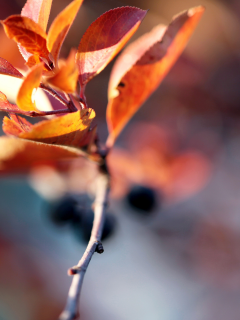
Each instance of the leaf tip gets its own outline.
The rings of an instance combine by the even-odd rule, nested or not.
[[[196,14],[198,14],[202,15],[206,9],[205,6],[199,5],[201,6],[194,7],[188,10],[188,14],[190,17]]]

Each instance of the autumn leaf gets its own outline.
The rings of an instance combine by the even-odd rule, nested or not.
[[[16,136],[17,137],[23,132],[27,132],[31,130],[32,126],[33,125],[26,120],[26,119],[16,115],[12,114],[11,115],[11,119],[7,118],[9,117],[4,117],[3,122],[3,126],[2,128],[5,134],[10,135]]]
[[[55,162],[61,160],[66,160],[75,158],[84,155],[80,149],[63,146],[59,146],[38,142],[16,138],[3,136],[4,137],[0,137],[0,173],[4,173],[22,172],[29,171],[31,166],[46,164],[51,164],[51,162]]]
[[[34,67],[35,65],[43,63],[42,62],[42,61],[38,55],[30,55],[27,60],[26,65],[30,68]],[[46,63],[44,63],[43,68],[43,75],[46,75],[47,76],[52,74],[52,70],[50,70],[50,69]]]
[[[48,21],[52,3],[52,0],[28,0],[24,6],[21,13],[21,16],[27,17],[29,18],[40,25],[43,30],[46,31]]]
[[[40,56],[40,57],[45,58],[48,62],[50,59],[48,49],[47,51],[46,40],[47,36],[43,29],[35,22],[27,17],[23,17],[19,15],[12,15],[2,22],[5,31],[8,37],[12,39],[25,48],[28,53]]]
[[[36,107],[35,102],[32,102],[32,94],[34,89],[39,87],[41,80],[43,68],[43,64],[38,64],[32,68],[26,76],[19,90],[16,101],[17,104],[20,109],[26,111],[38,111]]]
[[[50,85],[56,87],[56,88],[68,93],[74,93],[76,90],[78,78],[78,70],[76,66],[75,61],[76,50],[72,49],[67,60],[60,60],[59,63],[59,69],[55,74],[53,77],[48,77],[47,81]]]
[[[0,74],[3,74],[19,78],[22,78],[23,76],[13,65],[6,60],[0,57]]]
[[[12,104],[8,101],[7,97],[4,93],[0,92],[0,107],[1,111],[3,111],[10,112],[14,110],[19,112],[20,113],[21,113],[21,109],[19,109],[16,105]]]
[[[205,9],[201,6],[186,11],[175,17],[164,33],[162,26],[155,28],[148,34],[139,39],[126,50],[127,57],[124,57],[125,52],[120,56],[115,65],[110,78],[108,94],[109,98],[109,103],[107,109],[107,121],[110,134],[107,142],[108,146],[112,146],[117,136],[132,116],[159,85],[183,51],[189,39],[196,27]],[[129,56],[131,61],[125,66],[126,60]]]
[[[68,5],[55,19],[52,24],[48,33],[47,41],[47,45],[48,49],[51,53],[56,63],[62,44],[71,26],[80,7],[83,1],[84,0],[75,0]]]
[[[103,70],[106,66],[122,48],[135,32],[138,28],[141,22],[146,15],[146,11],[133,7],[121,7],[109,11],[105,13],[92,23],[82,38],[78,48],[78,53],[76,57],[76,62],[78,66],[80,75],[79,77],[81,85],[85,85],[88,81]]]
[[[52,0],[28,0],[24,7],[23,8],[21,14],[21,16],[27,17],[29,18],[35,22],[40,25],[40,26],[45,32],[47,25],[48,21],[52,2]],[[26,61],[28,61],[29,57],[32,55],[28,52],[26,50],[23,46],[19,45],[18,44],[20,52],[25,60]]]
[[[84,109],[79,111],[55,118],[53,119],[42,121],[32,126],[31,130],[27,132],[21,132],[18,137],[20,138],[42,142],[49,144],[53,144],[62,145],[80,148],[88,144],[88,140],[90,140],[92,136],[91,134],[90,127],[92,121],[95,116],[95,112],[91,109]]]

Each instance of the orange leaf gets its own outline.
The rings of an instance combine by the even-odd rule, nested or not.
[[[34,165],[49,164],[49,162],[70,159],[78,157],[82,155],[82,153],[79,149],[62,146],[58,146],[46,144],[38,142],[32,141],[16,138],[2,136],[4,137],[0,137],[0,172],[7,173],[12,173],[18,171],[28,171],[30,167]]]
[[[13,67],[11,63],[10,63],[6,60],[0,57],[0,74],[3,74],[15,77],[21,78],[24,76],[14,67]]]
[[[39,56],[37,55],[32,55],[30,56],[29,56],[26,63],[25,64],[30,68],[31,68],[38,64],[41,64],[42,62]],[[43,69],[43,75],[51,75],[52,73],[46,64],[44,62]]]
[[[131,59],[133,65],[127,65],[127,71],[124,66],[124,52],[116,63],[111,76],[109,87],[109,103],[107,109],[107,119],[110,135],[107,142],[110,147],[125,125],[142,104],[152,93],[159,85],[184,49],[189,39],[197,25],[205,9],[201,6],[186,11],[175,17],[161,38],[162,27],[154,28],[150,34],[141,38],[126,51],[127,56],[133,54],[137,56]],[[146,36],[148,37],[144,51],[144,41],[146,41]],[[121,69],[126,73],[123,75]]]
[[[75,0],[68,5],[55,19],[52,24],[48,33],[47,41],[47,45],[48,49],[51,53],[56,63],[59,53],[63,42],[68,32],[83,1],[84,0]]]
[[[4,133],[18,137],[20,133],[29,131],[31,129],[32,125],[32,124],[27,121],[26,119],[16,115],[11,114],[11,119],[7,118],[9,117],[4,117],[3,122],[3,129]]]
[[[40,56],[40,57],[44,58],[48,61],[50,60],[48,51],[46,45],[46,39],[47,35],[39,25],[35,22],[27,17],[23,17],[19,15],[13,15],[8,18],[2,22],[5,31],[8,37],[12,39],[25,48],[28,53]]]
[[[28,0],[24,6],[22,10],[21,15],[29,18],[40,25],[43,30],[46,31],[48,21],[52,3],[52,0]]]
[[[55,118],[50,120],[42,121],[33,126],[29,132],[22,133],[18,136],[21,138],[52,144],[64,145],[66,146],[77,147],[79,148],[85,145],[87,141],[87,136],[91,134],[89,130],[92,121],[95,116],[95,112],[91,109],[84,109],[79,111]]]
[[[80,83],[84,85],[96,75],[103,70],[106,66],[122,48],[135,32],[138,28],[141,22],[146,15],[146,11],[133,7],[120,7],[106,12],[90,25],[80,42],[76,59],[79,70]]]
[[[32,102],[32,94],[34,89],[39,87],[41,80],[43,68],[43,64],[38,64],[31,69],[24,80],[19,90],[16,101],[17,104],[20,109],[26,111],[38,111],[36,107],[35,102]]]
[[[75,61],[76,50],[72,49],[67,60],[58,61],[60,62],[59,69],[54,76],[47,79],[47,82],[51,85],[65,92],[70,93],[74,93],[76,90],[78,78],[78,70],[76,66]]]

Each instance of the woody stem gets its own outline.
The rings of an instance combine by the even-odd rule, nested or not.
[[[15,114],[19,114],[31,117],[36,117],[52,115],[60,114],[65,113],[69,113],[69,109],[64,109],[48,111],[38,111],[40,112],[32,111],[27,111],[11,109],[10,108],[6,109],[0,107],[0,111],[2,111]]]
[[[72,267],[69,271],[69,275],[73,275],[73,279],[70,288],[65,308],[61,314],[59,320],[72,320],[77,318],[79,314],[78,312],[79,300],[80,295],[84,277],[89,264],[94,252],[102,253],[104,251],[102,245],[100,241],[101,239],[105,215],[105,212],[108,199],[109,189],[109,175],[106,164],[104,159],[104,163],[99,168],[99,174],[96,180],[97,189],[96,193],[96,197],[94,205],[94,219],[93,226],[90,239],[87,247],[82,257],[76,266]]]
[[[39,87],[41,88],[50,94],[56,99],[66,106],[68,107],[69,101],[68,101],[64,98],[56,91],[54,89],[43,83],[41,83]]]

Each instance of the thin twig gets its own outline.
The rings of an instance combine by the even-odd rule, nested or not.
[[[67,94],[68,100],[69,100],[68,105],[68,107],[71,112],[75,112],[79,110],[77,107],[76,107],[71,95],[69,94]]]
[[[109,175],[107,170],[105,162],[104,165],[100,166],[100,172],[96,182],[97,184],[96,197],[94,205],[94,219],[92,231],[90,240],[86,249],[81,259],[77,265],[69,270],[69,274],[73,275],[73,278],[68,295],[66,306],[64,310],[60,315],[59,320],[72,320],[77,319],[79,314],[78,309],[79,299],[85,273],[93,255],[95,251],[101,253],[103,252],[103,248],[100,241],[101,239],[104,222],[105,214],[105,208],[106,208],[109,190]]]
[[[50,94],[59,101],[66,106],[68,106],[68,101],[62,97],[59,93],[52,88],[47,85],[43,83],[41,83],[39,87],[41,88]]]
[[[1,108],[0,107],[0,111],[2,111],[15,114],[19,114],[31,117],[39,117],[53,115],[65,113],[69,113],[69,109],[63,109],[48,111],[37,111],[39,112],[33,111],[24,111],[19,109],[19,110],[12,109],[8,108],[7,109]]]

